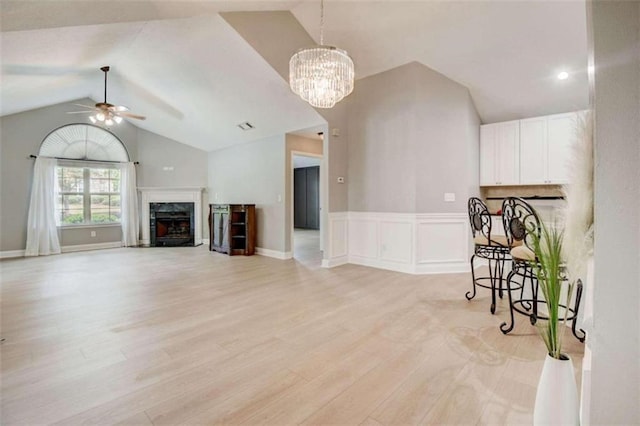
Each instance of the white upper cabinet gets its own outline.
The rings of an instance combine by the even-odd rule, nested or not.
[[[520,184],[542,184],[546,183],[547,153],[547,119],[544,117],[521,120],[520,125],[521,136],[520,143],[521,157]]]
[[[481,126],[480,137],[480,185],[496,185],[496,153],[495,155],[496,148],[495,135],[496,125],[486,125]]]
[[[576,134],[577,113],[572,112],[508,122],[485,125],[481,126],[480,159],[480,186],[505,185],[530,185],[563,184],[568,182],[568,169],[567,162],[570,156],[570,149]]]
[[[570,148],[575,135],[577,113],[567,113],[529,119],[521,120],[521,167],[520,184],[563,184],[568,182],[567,169],[567,163],[570,153]]]
[[[519,182],[520,166],[519,161],[519,140],[520,130],[518,121],[512,121],[510,122],[498,123],[481,126],[480,149],[480,185],[484,186],[499,185],[517,185]]]
[[[547,158],[548,162],[547,178],[549,183],[568,183],[569,178],[568,173],[568,162],[571,156],[571,147],[576,137],[577,125],[577,113],[568,113],[549,116],[547,124],[548,128],[547,137],[548,154]]]

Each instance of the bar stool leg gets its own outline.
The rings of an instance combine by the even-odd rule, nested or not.
[[[475,255],[476,254],[472,255],[470,261],[472,277],[472,288],[473,292],[470,291],[465,294],[465,297],[469,300],[473,299],[476,295],[476,282],[474,264]]]
[[[493,269],[491,264],[492,260],[490,258],[488,261],[489,267],[489,271],[491,287],[491,293],[492,301],[490,309],[491,314],[495,314],[496,306],[496,295],[495,270],[495,263],[494,263],[493,267]],[[493,262],[497,261],[493,260]]]
[[[580,279],[578,279],[577,284],[576,295],[576,299],[574,307],[574,318],[572,324],[572,334],[583,344],[586,338],[586,333],[583,329],[579,329],[581,336],[577,334],[576,329],[576,324],[578,319],[578,315],[580,304],[583,289],[583,285]]]
[[[530,323],[535,326],[538,316],[538,292],[539,288],[537,279],[534,279],[534,273],[533,268],[527,267],[526,273],[529,277],[531,287],[532,295],[532,308],[533,312],[530,316]]]
[[[513,330],[514,326],[514,315],[513,310],[512,297],[511,280],[515,274],[515,270],[512,270],[507,277],[507,291],[509,302],[510,321],[510,325],[508,327],[506,322],[504,322],[500,325],[500,329],[504,335]]]

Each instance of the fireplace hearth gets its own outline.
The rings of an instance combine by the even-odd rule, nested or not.
[[[195,234],[194,207],[194,203],[172,202],[160,202],[156,203],[149,203],[150,235],[150,247],[159,247],[194,246],[195,242],[194,238]]]

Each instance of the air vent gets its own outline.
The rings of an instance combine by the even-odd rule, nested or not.
[[[250,130],[255,128],[254,127],[251,123],[247,122],[243,122],[245,123],[238,124],[237,126],[244,131]]]

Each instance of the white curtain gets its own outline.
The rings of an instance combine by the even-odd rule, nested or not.
[[[123,246],[138,246],[139,223],[136,172],[134,162],[120,164],[121,176],[121,214],[122,242]]]
[[[27,226],[27,236],[25,256],[32,256],[56,254],[61,253],[56,221],[56,200],[58,192],[57,186],[56,171],[57,160],[52,158],[38,157],[35,161]]]

